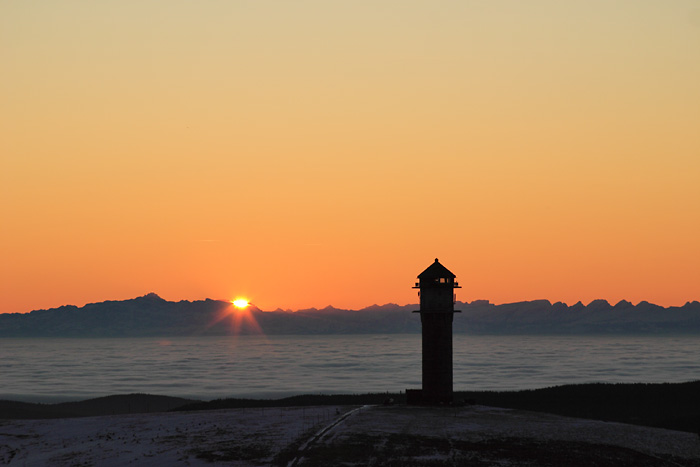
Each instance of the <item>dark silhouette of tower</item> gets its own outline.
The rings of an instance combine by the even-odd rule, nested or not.
[[[422,330],[422,390],[419,394],[414,392],[411,398],[416,403],[434,405],[451,404],[453,400],[453,363],[452,332],[453,314],[458,311],[454,310],[455,296],[454,289],[461,288],[455,280],[456,276],[436,260],[418,276],[419,281],[414,288],[420,289],[420,311]],[[417,395],[419,400],[415,400]]]

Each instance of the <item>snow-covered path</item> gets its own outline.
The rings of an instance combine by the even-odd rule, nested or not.
[[[299,461],[303,459],[304,454],[311,444],[321,440],[326,436],[335,428],[348,418],[363,409],[366,409],[372,406],[365,405],[361,407],[353,409],[341,415],[330,424],[325,426],[299,447],[294,458],[288,462],[287,467],[294,467]]]

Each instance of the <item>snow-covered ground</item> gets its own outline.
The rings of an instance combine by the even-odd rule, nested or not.
[[[299,440],[305,440],[322,426],[329,424],[340,414],[352,407],[325,407],[301,407],[229,410],[93,417],[68,419],[0,421],[0,464],[36,466],[95,466],[152,465],[185,466],[210,465],[214,461],[241,466],[270,464],[279,453]]]
[[[470,462],[480,465],[560,465],[577,459],[585,466],[589,455],[605,461],[601,465],[700,465],[700,440],[696,434],[613,423],[569,418],[546,414],[477,406],[457,408],[375,407],[301,407],[227,410],[96,417],[71,419],[0,421],[0,464],[37,466],[210,465],[214,462],[240,466],[259,465],[333,465],[342,461],[348,465],[383,465],[389,458],[399,464],[411,461],[411,465],[459,465]]]

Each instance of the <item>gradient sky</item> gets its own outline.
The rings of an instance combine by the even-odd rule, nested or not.
[[[42,1],[2,0],[0,12],[0,312],[21,312],[64,305],[131,298],[154,291],[168,300],[247,297],[263,309],[335,306],[355,309],[377,303],[415,303],[414,278],[437,257],[459,277],[459,300],[487,299],[499,303],[545,298],[552,301],[645,300],[669,306],[700,298],[700,6],[696,0],[557,0],[351,1],[179,0]]]

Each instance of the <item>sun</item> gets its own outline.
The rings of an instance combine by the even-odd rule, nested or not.
[[[261,312],[256,305],[252,303],[247,298],[238,297],[227,302],[231,305],[221,307],[216,313],[211,322],[207,327],[218,326],[228,323],[230,323],[229,334],[233,336],[238,336],[239,334],[248,335],[260,335],[264,336],[264,332],[258,323],[255,315]]]
[[[248,300],[243,298],[238,298],[232,301],[233,304],[236,308],[243,309],[250,305],[249,304]]]

